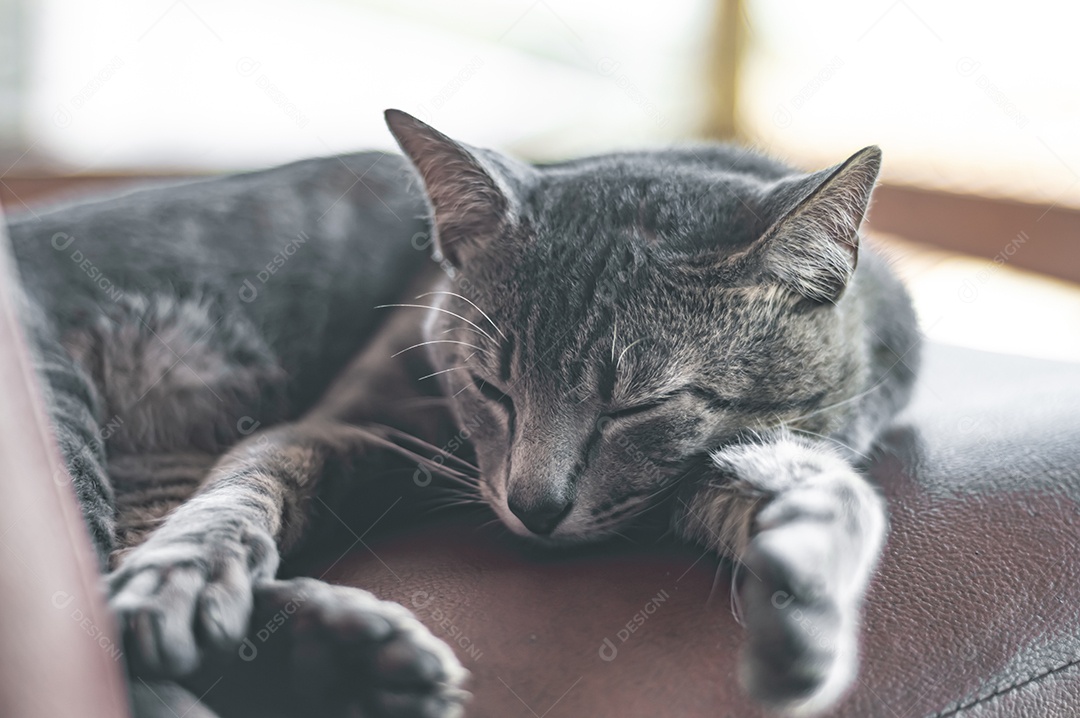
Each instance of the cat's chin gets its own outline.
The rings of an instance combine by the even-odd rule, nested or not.
[[[513,541],[527,550],[545,552],[556,552],[580,548],[586,546],[592,546],[620,540],[619,534],[609,531],[599,531],[578,530],[560,533],[558,529],[550,535],[541,535],[530,531],[514,517],[510,521],[500,517],[502,525],[512,537]]]
[[[566,522],[556,528],[553,533],[547,535],[537,534],[529,529],[500,501],[492,501],[490,497],[485,496],[488,504],[494,512],[505,530],[509,532],[520,545],[536,549],[556,551],[607,542],[619,538],[619,533],[611,528],[594,530],[573,520]]]
[[[575,533],[569,534],[561,534],[557,531],[549,535],[535,534],[514,518],[512,521],[502,520],[504,527],[520,542],[531,546],[554,549],[577,546],[596,541],[595,537]]]

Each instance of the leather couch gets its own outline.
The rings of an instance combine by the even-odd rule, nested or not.
[[[866,604],[861,669],[853,690],[831,715],[857,717],[1029,716],[1043,718],[1080,714],[1080,366],[930,345],[916,400],[882,442],[870,469],[892,509],[887,549]],[[407,605],[453,646],[472,673],[470,716],[497,718],[558,718],[602,716],[765,716],[736,687],[736,659],[742,636],[729,603],[730,570],[695,549],[661,545],[606,546],[573,555],[537,556],[522,552],[494,527],[478,527],[473,516],[453,516],[421,525],[401,525],[393,509],[373,527],[370,520],[341,527],[346,540],[293,570],[364,588]],[[55,452],[44,425],[8,303],[0,314],[0,461],[6,477],[0,483],[0,592],[0,716],[122,716],[117,663],[104,648],[110,625],[94,595],[90,556],[69,489],[56,477]],[[205,697],[225,715],[277,715],[282,707],[253,699],[263,676],[227,673]]]
[[[955,716],[1080,717],[1080,366],[931,345],[926,350],[920,387],[912,405],[882,441],[870,472],[889,502],[891,528],[884,557],[866,602],[860,675],[849,696],[830,715],[858,718],[911,718]],[[361,586],[410,607],[456,649],[473,676],[471,716],[487,718],[572,718],[592,716],[767,716],[738,691],[735,660],[743,637],[729,604],[730,571],[693,549],[634,545],[572,557],[533,558],[460,518],[366,540],[339,559],[333,554],[314,573],[334,582]],[[359,536],[369,527],[351,527]]]

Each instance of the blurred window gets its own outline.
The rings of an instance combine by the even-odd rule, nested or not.
[[[929,187],[1080,207],[1080,73],[1080,54],[1076,37],[1080,22],[1080,4],[1040,0],[1023,3],[913,0],[820,0],[809,4],[779,0],[751,0],[746,7],[745,19],[749,41],[741,79],[740,116],[747,135],[758,143],[814,167],[835,162],[864,145],[879,144],[885,149],[887,180]]]
[[[712,3],[707,0],[668,0],[664,3],[554,0],[456,0],[452,3],[415,0],[268,0],[264,2],[209,0],[38,0],[23,7],[27,31],[24,129],[36,152],[81,172],[123,168],[226,169],[270,164],[302,157],[392,145],[381,118],[383,108],[402,108],[465,140],[521,150],[534,157],[556,157],[614,147],[660,142],[691,133],[701,113],[698,104]],[[18,0],[0,0],[13,9]]]

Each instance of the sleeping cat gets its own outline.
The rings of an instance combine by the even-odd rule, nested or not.
[[[459,715],[465,674],[451,652],[402,608],[354,588],[275,578],[279,562],[311,541],[346,501],[361,505],[400,470],[436,477],[480,495],[514,535],[548,546],[567,546],[614,536],[661,510],[672,533],[739,562],[737,598],[748,634],[740,679],[753,696],[779,709],[810,712],[835,702],[855,675],[860,604],[886,534],[883,502],[855,467],[911,392],[920,341],[909,300],[881,260],[859,242],[858,231],[878,173],[881,153],[872,147],[825,171],[804,175],[751,152],[720,146],[615,154],[537,167],[456,142],[408,115],[390,110],[386,121],[408,159],[374,153],[304,162],[265,172],[151,190],[11,223],[13,244],[27,294],[27,317],[61,446],[107,575],[109,602],[121,622],[129,667],[140,678],[183,681],[201,666],[242,650],[247,631],[291,605],[299,612],[278,643],[285,659],[320,665],[327,707],[359,706],[366,715]],[[455,456],[445,451],[461,433],[467,427],[472,453]],[[137,707],[151,713],[155,704],[136,688]]]

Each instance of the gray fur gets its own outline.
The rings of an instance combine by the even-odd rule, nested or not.
[[[563,545],[603,539],[664,515],[672,533],[733,558],[745,568],[739,588],[748,635],[742,682],[758,698],[791,711],[816,709],[837,700],[855,671],[859,605],[885,535],[884,506],[856,466],[911,391],[919,337],[907,294],[857,234],[880,164],[880,151],[868,147],[837,167],[807,175],[737,147],[714,146],[616,154],[537,167],[456,142],[403,113],[389,111],[386,119],[420,177],[413,183],[402,159],[374,154],[307,162],[262,173],[157,190],[15,223],[12,231],[42,365],[54,392],[54,420],[99,550],[126,549],[109,578],[110,601],[125,630],[129,661],[137,674],[182,680],[211,656],[237,649],[258,606],[293,598],[274,576],[280,560],[308,542],[329,507],[391,467],[420,467],[478,492],[512,532],[540,543]],[[435,700],[442,716],[460,711],[462,672],[453,657],[414,627],[376,641],[375,651],[405,640],[439,666],[415,700]],[[375,611],[366,595],[325,596],[364,617]],[[467,428],[479,466],[449,454],[461,444],[459,428]],[[377,332],[377,303],[394,306]],[[815,622],[813,641],[791,607]],[[436,266],[422,260],[433,234]],[[281,255],[299,236],[306,239],[286,261]]]
[[[408,190],[408,168],[399,156],[368,153],[303,162],[259,173],[155,189],[13,220],[8,228],[25,291],[23,315],[62,452],[102,564],[116,569],[108,578],[111,605],[122,627],[128,668],[145,680],[185,679],[212,655],[233,656],[261,604],[282,606],[299,598],[271,581],[279,563],[278,544],[292,550],[307,525],[316,483],[289,483],[290,471],[333,474],[304,446],[278,452],[263,431],[306,412],[383,319],[375,305],[392,300],[426,260],[416,237],[427,236],[422,201]],[[255,488],[242,492],[212,468],[231,447],[251,435],[270,457],[252,470],[243,449],[227,470],[246,473]],[[407,638],[397,632],[366,638],[363,652],[400,651],[401,640],[418,644],[417,662],[429,661],[435,639],[410,628]],[[352,621],[374,609],[344,588],[324,601],[339,604],[335,620]],[[437,664],[451,672],[425,675],[416,686],[460,684],[448,651],[438,643]],[[160,681],[152,685],[165,700],[187,710],[195,699],[176,686]],[[366,664],[350,668],[364,693],[370,698],[381,676]],[[162,704],[134,681],[134,706],[149,715],[162,710]],[[290,641],[304,642],[304,630],[322,635],[316,622],[295,627]],[[461,699],[451,689],[443,715],[453,715]],[[347,467],[341,467],[323,483],[340,487]],[[291,666],[287,649],[278,663]]]
[[[427,327],[430,353],[461,424],[472,425],[485,498],[514,533],[548,543],[575,543],[617,533],[663,498],[669,499],[674,532],[739,560],[750,571],[740,587],[749,634],[742,683],[761,700],[793,712],[817,710],[834,702],[850,684],[855,670],[859,606],[886,534],[883,503],[853,466],[910,395],[917,359],[918,332],[908,297],[881,260],[859,242],[858,232],[880,165],[881,151],[868,147],[837,167],[807,176],[731,147],[621,154],[532,168],[454,142],[403,113],[389,111],[388,123],[425,183],[442,252],[453,266],[443,289],[467,287],[468,300],[440,293]],[[477,336],[478,325],[499,331]],[[802,622],[811,616],[813,641]]]

